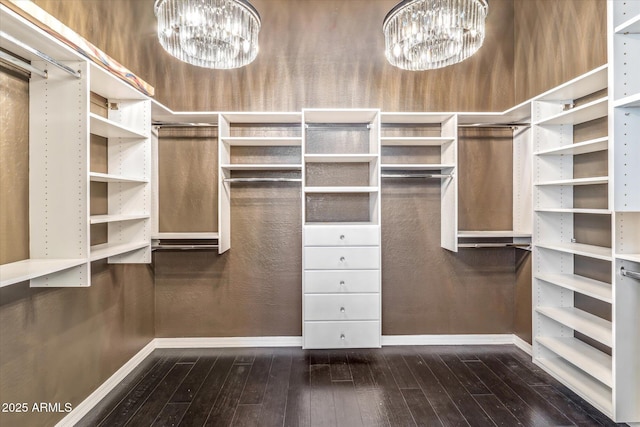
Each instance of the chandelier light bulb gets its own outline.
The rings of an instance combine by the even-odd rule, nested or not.
[[[460,62],[474,54],[482,46],[485,36],[485,21],[488,9],[487,0],[404,0],[395,6],[385,18],[383,25],[385,40],[385,56],[392,65],[405,70],[427,70],[440,68]]]

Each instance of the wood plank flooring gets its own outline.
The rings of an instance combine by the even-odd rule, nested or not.
[[[513,346],[418,346],[414,347],[388,347],[370,350],[303,350],[299,348],[157,350],[77,425],[106,427],[133,426],[343,426],[347,427],[394,426],[610,426],[616,425],[582,399],[531,363],[529,356]]]

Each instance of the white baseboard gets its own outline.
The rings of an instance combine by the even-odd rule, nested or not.
[[[487,345],[514,344],[514,335],[510,334],[471,334],[467,335],[382,335],[382,346],[388,346],[430,345]]]
[[[517,346],[517,347],[531,356],[532,354],[532,345],[522,339],[516,335],[514,333],[513,338],[513,344]]]
[[[151,340],[148,344],[129,360],[101,385],[83,401],[79,404],[60,421],[56,425],[56,427],[72,427],[77,423],[85,416],[121,382],[130,373],[148,357],[153,352],[156,347],[155,340]]]
[[[156,348],[218,348],[229,347],[233,348],[246,347],[302,347],[302,336],[285,336],[283,337],[213,337],[209,338],[205,337],[201,338],[196,337],[192,338],[155,338]]]

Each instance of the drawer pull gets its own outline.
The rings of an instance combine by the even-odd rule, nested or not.
[[[341,307],[340,310],[341,313],[345,313],[345,308],[343,307]]]
[[[345,340],[345,335],[343,334],[341,334],[340,337],[341,340]]]
[[[345,262],[345,257],[343,256],[341,257],[340,258],[340,262]]]
[[[340,235],[340,240],[345,240],[345,235],[343,234],[344,235]]]

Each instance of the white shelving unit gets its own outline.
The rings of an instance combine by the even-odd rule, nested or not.
[[[610,146],[609,165],[611,180],[609,187],[610,207],[613,211],[612,226],[614,261],[612,266],[613,296],[612,318],[613,322],[613,417],[616,421],[640,424],[640,328],[640,280],[623,276],[620,271],[640,272],[640,192],[638,188],[640,177],[640,82],[637,76],[637,71],[640,64],[640,1],[615,1],[609,0],[608,5],[608,27],[609,95],[611,99],[609,107],[609,128]]]
[[[380,149],[380,115],[378,110],[303,110],[303,198],[302,202],[303,224],[303,348],[338,348],[381,347],[381,304]],[[355,222],[342,216],[348,211],[359,219]]]
[[[458,115],[451,113],[381,113],[382,133],[380,140],[382,154],[381,165],[382,177],[390,179],[418,179],[422,176],[427,179],[439,179],[441,186],[441,247],[456,252],[458,251],[456,234],[458,225],[458,189],[457,166],[458,161],[457,140]],[[425,152],[430,154],[429,147],[435,148],[434,154],[425,158],[431,161],[421,160]],[[430,160],[437,157],[436,161]]]
[[[229,112],[218,114],[218,159],[219,163],[218,186],[218,250],[221,255],[231,248],[231,196],[233,183],[244,181],[248,183],[267,183],[279,179],[285,180],[292,183],[301,182],[300,174],[303,168],[300,154],[294,163],[276,162],[278,163],[255,161],[261,155],[253,155],[250,162],[237,163],[234,154],[234,149],[245,148],[251,148],[258,150],[269,158],[273,158],[273,152],[288,147],[293,147],[300,151],[302,144],[302,136],[291,136],[292,132],[299,135],[302,118],[302,113],[247,113]],[[235,173],[242,173],[241,178],[236,177]],[[246,176],[251,173],[251,177]]]

